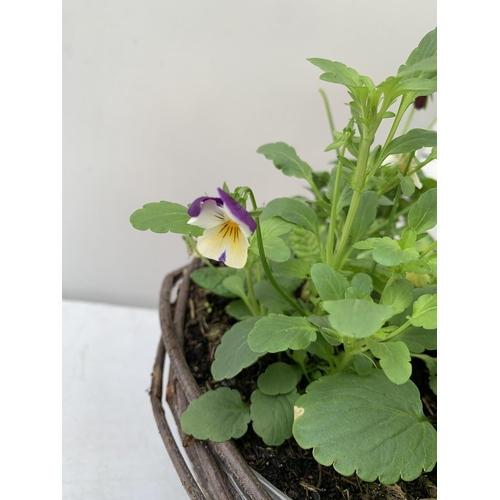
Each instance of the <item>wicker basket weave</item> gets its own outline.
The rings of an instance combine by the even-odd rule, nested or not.
[[[167,275],[161,288],[159,310],[160,314],[161,334],[152,375],[150,395],[153,411],[160,434],[183,486],[191,499],[202,500],[231,500],[236,499],[261,500],[284,499],[288,498],[249,467],[232,441],[222,443],[194,441],[184,434],[180,425],[180,417],[190,402],[198,398],[201,392],[188,366],[183,353],[184,337],[184,321],[187,304],[191,272],[200,266],[200,260],[194,260],[188,267],[173,272]],[[191,463],[194,475],[186,463],[178,447],[167,422],[162,400],[164,394],[163,379],[165,361],[167,354],[170,361],[170,368],[168,382],[166,386],[166,400],[175,420],[183,443],[191,445],[184,447]],[[173,292],[179,284],[177,299],[172,304]]]

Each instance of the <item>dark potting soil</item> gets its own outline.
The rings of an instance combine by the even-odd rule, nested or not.
[[[437,469],[423,475],[411,482],[400,481],[393,485],[383,485],[376,481],[372,483],[361,481],[356,474],[346,477],[337,473],[332,466],[328,467],[322,466],[316,462],[312,455],[312,450],[302,450],[292,437],[279,447],[267,446],[249,425],[249,430],[242,438],[235,440],[235,444],[248,464],[293,500],[309,499],[314,500],[429,500],[437,498]],[[214,357],[215,350],[219,344],[223,333],[227,331],[235,321],[223,312],[228,300],[200,288],[192,283],[186,316],[185,339],[186,359],[195,378],[203,391],[223,386],[237,389],[245,401],[249,401],[251,395],[256,386],[257,377],[269,364],[279,360],[276,354],[270,354],[262,357],[253,365],[233,379],[217,382],[213,380],[210,370]],[[428,372],[422,360],[414,359],[413,364],[413,373],[411,378],[420,390],[425,414],[434,427],[437,423],[437,404],[436,397],[428,387]]]

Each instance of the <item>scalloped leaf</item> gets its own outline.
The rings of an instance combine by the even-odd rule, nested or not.
[[[375,357],[380,359],[380,365],[387,377],[394,383],[400,385],[405,383],[411,377],[412,369],[411,360],[409,350],[405,343],[398,341],[378,342],[371,339],[367,339],[367,345]]]
[[[295,418],[293,426],[293,434],[299,445],[305,449],[313,448],[313,457],[324,466],[333,465],[336,471],[347,476],[356,472],[363,481],[373,481],[378,478],[382,484],[393,484],[401,478],[406,481],[414,480],[424,471],[431,471],[436,464],[437,448],[436,431],[424,416],[418,388],[410,381],[400,385],[393,384],[381,370],[373,370],[364,378],[354,374],[344,373],[324,377],[310,384],[306,393],[295,402]]]
[[[281,217],[287,221],[300,226],[316,234],[318,231],[318,221],[317,216],[313,209],[304,202],[294,198],[278,198],[273,200],[266,205],[266,211],[271,214]]]
[[[223,267],[203,267],[192,272],[190,278],[201,287],[209,290],[218,295],[230,298],[235,298],[238,296],[225,287],[222,284],[225,279],[235,274],[237,270],[233,268]]]
[[[264,394],[261,390],[257,389],[252,393],[251,400],[251,411],[252,425],[254,430],[263,440],[266,445],[271,446],[280,446],[284,441],[292,436],[293,414],[294,404],[299,395],[295,389],[287,394],[270,395]]]
[[[299,367],[295,365],[291,365],[283,362],[277,362],[270,365],[266,368],[265,372],[260,375],[257,380],[257,386],[264,394],[271,395],[286,394],[292,391],[296,386],[302,377],[302,373]]]
[[[240,321],[248,319],[254,316],[242,299],[238,299],[230,302],[225,308],[225,312],[230,316]]]
[[[394,311],[394,314],[398,314],[405,310],[408,307],[412,300],[412,294],[414,287],[410,281],[399,277],[395,282],[390,285],[382,294],[380,303],[392,307]]]
[[[391,267],[407,263],[414,259],[417,259],[419,255],[418,251],[414,248],[401,249],[398,241],[388,237],[381,238],[372,238],[373,250],[372,256],[374,260],[380,264]]]
[[[433,72],[435,71],[435,67],[427,68],[428,60],[437,56],[437,28],[435,28],[428,32],[421,40],[416,48],[411,52],[404,65],[401,66],[398,71],[398,75],[405,76],[412,75],[417,71],[420,73]],[[419,67],[420,64],[424,64],[424,68]]]
[[[183,431],[187,434],[201,440],[210,439],[215,442],[221,442],[240,437],[246,433],[251,418],[250,413],[250,406],[243,402],[240,394],[237,390],[226,387],[220,387],[215,390],[204,393],[196,400],[190,403],[180,419]]]
[[[357,338],[365,338],[370,336],[377,332],[382,326],[393,314],[393,310],[391,307],[375,303],[362,299],[350,299],[334,300],[323,302],[323,308],[330,314],[328,319],[333,329],[345,335]]]
[[[130,220],[133,227],[141,231],[150,230],[156,233],[164,233],[171,232],[179,234],[191,234],[196,237],[203,234],[204,229],[186,223],[192,218],[187,214],[187,208],[179,204],[166,201],[147,203],[142,208],[137,210],[131,215]]]
[[[325,72],[319,78],[332,83],[336,83],[344,85],[348,87],[356,87],[362,85],[361,77],[357,71],[340,62],[319,58],[310,58],[307,60]]]
[[[314,233],[297,225],[291,232],[290,237],[290,244],[295,255],[300,259],[302,259],[307,262],[311,259],[320,261],[320,252],[317,239]]]
[[[257,153],[262,154],[274,163],[275,167],[282,171],[285,175],[299,178],[312,179],[313,172],[311,167],[305,162],[300,159],[296,153],[294,148],[282,142],[266,144],[258,148]]]
[[[215,358],[210,369],[215,380],[229,379],[235,376],[245,368],[253,364],[259,357],[259,353],[252,351],[248,345],[247,340],[248,335],[260,317],[253,317],[232,325],[234,326],[222,336],[221,344],[217,348],[215,352]]]
[[[374,191],[364,191],[361,196],[358,208],[357,210],[351,227],[350,234],[353,243],[358,242],[374,221],[377,213],[378,197]]]
[[[320,297],[323,301],[343,299],[346,291],[350,285],[347,280],[343,275],[324,263],[316,263],[311,268],[311,277]]]
[[[248,343],[251,349],[257,352],[281,352],[290,349],[298,350],[307,348],[310,343],[316,339],[317,332],[317,328],[313,325],[305,317],[292,317],[279,314],[270,314],[257,322],[248,337]]]
[[[431,229],[437,224],[437,189],[433,188],[428,190],[422,195],[411,209],[408,215],[408,225],[414,228],[417,234],[422,233]]]
[[[290,257],[291,253],[290,249],[285,243],[281,237],[275,236],[268,236],[263,239],[263,245],[265,254],[267,258],[273,261],[278,262],[283,262],[287,261]],[[254,238],[250,246],[250,250],[256,255],[260,255],[257,240],[258,239]]]
[[[437,326],[437,294],[432,295],[428,294],[424,294],[418,298],[418,299],[413,305],[413,312],[410,321],[413,326],[420,327],[429,330],[435,329]]]
[[[394,139],[390,142],[384,152],[384,158],[392,154],[402,154],[416,151],[424,147],[436,147],[437,143],[437,134],[435,131],[424,129],[412,129],[405,134]]]
[[[310,263],[307,259],[292,258],[287,261],[281,263],[277,263],[273,266],[273,270],[278,274],[289,277],[293,277],[301,279],[305,279],[309,277],[310,267]],[[310,234],[313,236],[312,233],[308,232]],[[316,244],[317,247],[317,241]]]
[[[427,329],[411,326],[404,331],[404,332],[397,336],[397,340],[404,342],[412,353],[422,353],[426,350],[437,350],[437,329],[425,330]]]

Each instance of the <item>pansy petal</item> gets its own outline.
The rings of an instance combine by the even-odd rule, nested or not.
[[[247,239],[243,232],[239,226],[229,221],[216,227],[205,230],[202,236],[198,238],[197,248],[200,253],[207,258],[224,262],[227,266],[240,269],[245,266],[247,259],[247,253],[249,244]]]
[[[216,202],[218,206],[222,206],[223,202],[221,198],[213,198],[205,196],[196,199],[192,203],[188,209],[187,213],[192,217],[198,217],[202,210],[204,203],[208,200],[212,200]]]
[[[218,187],[218,192],[224,204],[224,207],[228,213],[229,217],[235,222],[239,224],[244,232],[245,236],[249,237],[255,230],[257,226],[256,222],[242,205],[241,205],[228,194]]]
[[[201,209],[198,216],[192,217],[188,222],[188,224],[196,225],[196,226],[207,229],[212,228],[219,225],[228,219],[226,213],[221,206],[217,203],[216,199],[208,198],[202,204]]]

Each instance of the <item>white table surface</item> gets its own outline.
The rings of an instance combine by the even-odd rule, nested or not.
[[[148,392],[151,372],[160,335],[159,319],[157,310],[72,301],[63,301],[63,435],[63,500],[126,500],[130,499],[165,500],[188,499],[174,469],[157,429],[150,403]],[[175,426],[171,416],[167,414],[167,419],[173,431]]]

